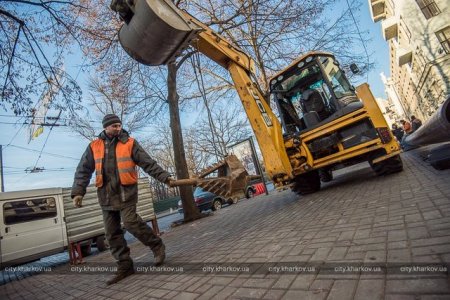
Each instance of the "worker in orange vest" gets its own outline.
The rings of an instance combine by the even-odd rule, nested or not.
[[[113,278],[107,281],[108,285],[115,283],[134,273],[133,261],[130,256],[130,251],[124,238],[124,233],[121,227],[121,221],[123,222],[125,229],[151,249],[154,255],[154,266],[163,264],[165,257],[165,246],[160,238],[154,232],[141,218],[136,212],[136,206],[138,198],[138,177],[137,166],[156,179],[169,185],[171,180],[169,173],[161,168],[145,151],[134,138],[130,137],[127,131],[122,128],[122,122],[116,114],[107,114],[103,119],[102,124],[104,129],[97,139],[91,142],[84,153],[77,168],[71,193],[75,207],[81,207],[83,198],[93,172],[96,172],[95,184],[97,188],[98,199],[102,210],[106,237],[109,243],[111,252],[118,264],[117,272]]]

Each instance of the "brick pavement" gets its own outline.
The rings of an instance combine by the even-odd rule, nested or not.
[[[385,177],[375,177],[367,164],[358,165],[336,175],[334,181],[325,185],[320,192],[304,197],[297,196],[289,191],[274,192],[270,195],[242,201],[237,205],[224,209],[207,218],[173,229],[163,236],[167,249],[167,266],[177,267],[187,265],[199,268],[191,271],[187,266],[183,272],[149,273],[141,272],[107,288],[105,282],[111,273],[97,273],[93,274],[69,272],[67,266],[58,267],[51,271],[0,286],[0,299],[78,299],[143,299],[147,298],[172,299],[222,299],[226,298],[245,299],[251,298],[274,299],[450,299],[449,272],[431,272],[413,273],[399,272],[398,263],[403,263],[407,266],[429,264],[449,264],[450,257],[450,170],[436,171],[411,152],[403,154],[405,172]],[[149,265],[152,260],[151,252],[138,242],[130,246],[137,266]],[[87,266],[111,265],[112,259],[108,252],[87,259]],[[213,266],[216,262],[233,269],[229,272],[203,272],[201,266]],[[354,269],[361,265],[393,267],[394,271],[382,272]],[[268,267],[286,268],[282,273]],[[300,273],[298,266],[305,266],[310,268]],[[347,266],[352,272],[339,272]],[[242,267],[241,271],[236,272],[236,267]]]

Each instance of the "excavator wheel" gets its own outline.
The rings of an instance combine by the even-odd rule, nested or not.
[[[397,155],[377,163],[372,163],[370,160],[370,165],[377,176],[381,176],[395,173],[399,172],[403,170],[403,164],[400,155]]]
[[[319,172],[320,180],[323,182],[329,182],[333,180],[333,174],[331,169],[320,169]]]
[[[303,195],[313,193],[319,191],[321,186],[321,182],[319,174],[317,170],[315,170],[310,172],[296,176],[292,188],[293,191],[300,195]]]

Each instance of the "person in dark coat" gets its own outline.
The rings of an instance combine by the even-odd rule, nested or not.
[[[404,120],[400,120],[400,122],[402,125],[404,133],[407,135],[411,133],[412,133],[412,129],[411,124],[410,122]]]
[[[161,168],[128,133],[122,127],[120,118],[113,114],[107,114],[102,121],[104,129],[97,139],[90,143],[82,157],[75,173],[71,194],[75,207],[81,207],[83,198],[93,172],[96,172],[97,195],[102,211],[106,237],[109,243],[111,253],[117,261],[118,267],[117,272],[113,278],[107,281],[108,285],[115,283],[134,273],[133,261],[130,256],[130,250],[127,245],[121,225],[121,220],[126,230],[132,234],[145,245],[149,247],[154,255],[154,265],[161,265],[165,258],[165,246],[161,240],[136,212],[136,206],[138,198],[138,190],[137,183],[138,175],[137,170],[138,166],[151,176],[160,181],[169,185],[171,180],[169,173]]]
[[[402,138],[404,134],[403,130],[396,125],[398,124],[393,124],[392,127],[392,132],[393,134],[399,142],[402,141]]]
[[[415,115],[411,115],[411,122],[412,132],[415,132],[418,128],[422,126],[422,121],[414,116]]]

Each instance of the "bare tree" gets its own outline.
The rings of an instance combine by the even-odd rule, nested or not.
[[[228,147],[236,143],[249,137],[251,134],[249,123],[243,115],[242,110],[235,105],[231,105],[230,101],[226,107],[222,106],[212,110],[212,113],[214,121],[214,135],[210,129],[210,125],[207,120],[203,119],[195,126],[198,137],[198,144],[201,151],[208,153],[212,155],[219,154],[220,158],[221,159],[228,154]]]
[[[95,126],[91,120],[93,117],[99,120],[105,115],[109,113],[113,113],[119,116],[123,122],[125,128],[130,134],[148,126],[148,121],[152,119],[162,111],[165,110],[166,105],[164,101],[158,97],[153,90],[153,95],[142,95],[139,90],[134,88],[135,84],[130,83],[130,78],[123,76],[111,76],[108,81],[101,80],[97,77],[91,77],[88,84],[89,92],[87,99],[89,109],[71,114],[71,121],[69,124],[75,132],[84,137],[91,140],[95,137],[98,126]]]
[[[313,50],[321,50],[333,52],[345,64],[352,62],[358,63],[363,74],[368,71],[374,65],[367,61],[367,57],[364,52],[355,52],[353,45],[361,44],[359,33],[354,23],[351,13],[359,8],[360,4],[354,0],[349,7],[331,24],[325,13],[336,1],[319,0],[315,1],[301,0],[268,0],[254,1],[248,0],[235,1],[231,0],[215,1],[208,1],[198,0],[189,2],[188,11],[226,37],[229,41],[243,49],[250,56],[255,60],[257,71],[257,77],[255,81],[259,83],[263,92],[268,96],[268,78],[286,66],[303,53]],[[207,64],[202,59],[203,74],[209,75],[206,88],[206,92],[222,90],[233,86],[229,80],[225,70],[215,68],[207,70]]]
[[[79,12],[85,9],[78,1],[26,1],[2,0],[0,4],[0,72],[2,80],[1,85],[1,104],[4,110],[11,110],[17,115],[28,115],[44,92],[52,89],[53,84],[59,92],[54,94],[48,105],[61,110],[73,110],[77,109],[81,99],[81,91],[77,83],[64,71],[63,58],[74,41],[78,41],[81,28],[77,15],[70,12],[71,8]]]
[[[170,173],[175,173],[174,164],[173,145],[171,131],[170,127],[168,126],[166,118],[160,116],[156,118],[161,125],[156,127],[153,127],[149,136],[142,143],[142,147],[149,153],[151,157],[157,161],[159,165]],[[163,200],[170,196],[177,194],[177,189],[170,189],[171,193],[166,185],[150,178],[151,183],[151,188],[157,200]]]
[[[185,149],[188,168],[190,175],[194,175],[200,173],[200,171],[211,165],[212,162],[214,162],[214,156],[207,152],[203,151],[203,150],[200,144],[198,130],[196,126],[193,126],[185,131]]]

